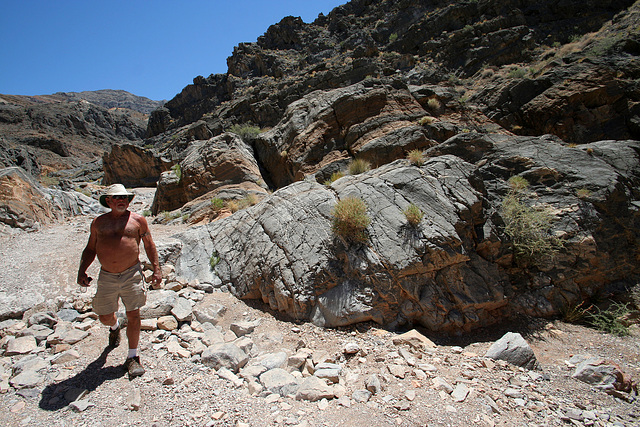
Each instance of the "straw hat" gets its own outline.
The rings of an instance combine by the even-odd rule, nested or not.
[[[125,187],[121,184],[114,184],[109,186],[104,194],[100,196],[99,201],[102,206],[109,208],[108,204],[106,202],[106,197],[110,196],[114,196],[123,195],[128,196],[128,200],[131,201],[134,197],[133,193],[127,191]]]

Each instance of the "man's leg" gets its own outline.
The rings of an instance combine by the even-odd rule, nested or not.
[[[117,318],[114,312],[106,315],[99,315],[99,319],[101,323],[105,325],[110,327],[109,337],[109,341],[108,345],[113,348],[118,347],[120,343],[120,326]]]
[[[126,312],[128,321],[127,326],[126,332],[129,344],[129,349],[137,349],[139,344],[139,340],[141,327],[141,323],[140,310],[139,309],[135,310],[129,311]]]
[[[117,318],[114,312],[106,315],[99,315],[99,319],[101,323],[105,325],[110,327],[115,325],[117,321]]]
[[[128,321],[126,334],[128,339],[129,347],[129,351],[128,356],[125,362],[125,366],[131,378],[143,375],[145,372],[144,368],[141,366],[138,354],[137,355],[138,349],[141,325],[140,311],[138,309],[126,312]]]

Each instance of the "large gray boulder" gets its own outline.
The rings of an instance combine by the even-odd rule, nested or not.
[[[481,193],[474,188],[473,166],[453,156],[442,156],[429,162],[420,168],[398,161],[359,176],[348,176],[337,181],[330,188],[311,181],[298,182],[280,190],[257,205],[223,220],[189,230],[177,237],[184,242],[176,267],[178,274],[190,280],[210,281],[216,274],[241,298],[260,299],[298,319],[311,319],[316,324],[331,327],[372,320],[386,325],[413,320],[435,329],[443,327],[463,327],[466,319],[485,321],[493,316],[489,313],[505,304],[501,282],[507,278],[497,267],[468,251],[464,246],[473,240],[475,226],[483,222]],[[369,229],[370,245],[346,245],[331,232],[331,212],[338,199],[356,195],[365,201],[372,223]],[[409,226],[403,212],[411,202],[425,211],[425,220],[416,228]],[[215,252],[221,259],[213,270],[208,261]]]
[[[610,284],[627,280],[640,274],[636,258],[640,251],[640,213],[635,189],[640,183],[640,144],[636,141],[603,141],[573,148],[553,137],[518,137],[499,135],[460,134],[428,152],[429,160],[419,168],[402,159],[360,175],[338,179],[329,188],[309,179],[282,188],[254,206],[204,226],[194,227],[176,237],[184,243],[176,264],[177,275],[205,282],[219,280],[240,299],[259,299],[295,318],[331,328],[369,320],[390,327],[414,322],[432,330],[465,331],[495,323],[520,313],[536,316],[552,316]],[[553,255],[523,262],[515,257],[510,236],[505,233],[501,207],[511,190],[507,180],[514,175],[525,178],[530,184],[521,202],[535,210],[545,210],[552,220],[548,233],[562,242]],[[348,243],[331,232],[332,210],[338,200],[355,196],[364,200],[371,221],[366,244]],[[409,224],[403,212],[412,202],[424,212],[424,219],[415,227]],[[212,268],[209,260],[215,254],[221,260]]]
[[[519,333],[508,332],[491,346],[487,352],[486,357],[493,359],[506,361],[514,365],[530,369],[536,368],[538,364],[535,354],[529,345]]]

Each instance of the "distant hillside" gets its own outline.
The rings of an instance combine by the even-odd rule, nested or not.
[[[115,144],[126,142],[140,145],[145,132],[148,115],[133,109],[123,107],[107,108],[95,102],[58,94],[37,96],[0,95],[0,167],[20,166],[35,177],[46,176],[61,170],[77,168],[84,169],[72,174],[83,176],[83,180],[93,181],[100,178],[102,168],[100,157]],[[103,98],[103,103],[118,91],[102,91],[105,96],[97,95],[94,99]],[[146,99],[129,94],[121,99]],[[119,95],[111,97],[114,101]]]
[[[138,96],[122,90],[118,90],[104,89],[105,90],[74,92],[58,92],[53,95],[63,97],[69,101],[74,101],[85,100],[92,103],[109,109],[114,108],[125,108],[147,114],[163,105],[167,100],[155,101],[145,97]]]

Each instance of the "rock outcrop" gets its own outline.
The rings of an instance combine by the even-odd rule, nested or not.
[[[294,183],[274,193],[257,205],[205,226],[195,227],[178,236],[184,243],[176,265],[179,275],[205,282],[221,280],[238,298],[260,299],[292,317],[332,327],[370,320],[391,327],[413,322],[434,330],[462,331],[489,325],[522,313],[537,316],[552,316],[611,284],[637,277],[638,233],[637,185],[640,179],[639,142],[603,141],[577,148],[569,147],[556,139],[467,134],[455,137],[426,153],[433,156],[420,168],[402,159],[361,175],[343,177],[327,188],[312,180]],[[521,203],[542,210],[553,218],[549,235],[559,236],[562,246],[554,256],[525,261],[515,259],[510,237],[505,234],[502,205],[509,192],[508,177],[520,176],[531,184]],[[331,214],[336,201],[353,195],[365,201],[371,221],[366,245],[348,244],[331,232]],[[416,228],[409,225],[403,212],[411,202],[424,212],[424,218]],[[617,251],[622,235],[630,244]],[[215,265],[210,262],[212,256],[220,259]]]
[[[45,188],[36,183],[34,179],[25,173],[23,169],[18,167],[0,169],[0,222],[10,226],[28,231],[35,231],[42,225],[69,216],[84,214],[93,214],[103,211],[102,207],[93,199],[79,192]]]
[[[226,190],[235,193],[235,197],[226,194],[226,198],[241,198],[249,194],[257,194],[266,195],[267,187],[253,153],[253,149],[235,134],[227,133],[205,141],[196,141],[189,145],[185,152],[184,159],[171,170],[163,173],[160,179],[152,208],[154,214],[164,211],[170,211],[181,207],[186,203],[206,194],[208,204],[211,198]]]

